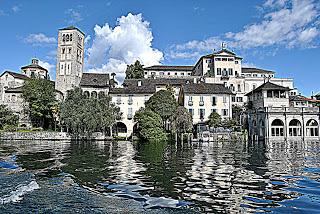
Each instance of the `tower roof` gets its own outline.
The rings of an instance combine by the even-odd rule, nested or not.
[[[251,94],[259,91],[272,90],[283,90],[287,91],[291,90],[290,88],[281,86],[270,82],[268,81],[250,92],[246,94],[246,96],[251,95]]]
[[[74,26],[68,26],[70,27],[60,28],[59,31],[64,30],[77,30],[84,35],[85,35],[80,29]]]

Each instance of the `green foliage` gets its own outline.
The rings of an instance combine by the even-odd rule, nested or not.
[[[208,123],[210,127],[217,127],[221,125],[221,120],[222,120],[220,115],[216,112],[212,112],[209,117],[209,119]]]
[[[173,116],[172,121],[173,132],[182,133],[188,133],[192,131],[193,125],[192,117],[191,115],[185,107],[181,106],[179,106]]]
[[[62,122],[69,130],[72,133],[77,137],[82,136],[90,137],[93,132],[98,131],[105,131],[105,129],[113,125],[117,117],[121,116],[120,115],[120,109],[113,104],[110,97],[105,95],[100,94],[98,98],[86,97],[82,92],[81,88],[76,88],[73,90],[69,91],[66,99],[61,105],[60,110],[61,108],[60,118]]]
[[[150,98],[146,103],[146,107],[159,114],[163,121],[167,121],[170,117],[172,117],[176,110],[178,106],[178,105],[171,91],[167,90],[161,90],[152,95]]]
[[[56,102],[55,95],[54,83],[45,79],[31,79],[26,81],[23,89],[22,96],[28,104],[28,106],[25,110],[29,113],[31,120],[33,126],[46,128],[53,123],[53,118],[51,108]]]
[[[139,79],[144,78],[144,74],[143,65],[141,65],[141,63],[137,60],[134,64],[128,65],[127,64],[126,75],[126,79]]]
[[[167,137],[165,132],[163,128],[163,122],[159,114],[156,113],[150,109],[146,108],[148,109],[141,109],[137,111],[134,117],[134,121],[138,122],[138,128],[140,136],[141,137],[149,141],[163,141],[167,140]]]
[[[17,115],[15,115],[11,109],[10,109],[5,105],[0,105],[0,129],[2,129],[6,126],[17,126],[18,122],[19,119]]]
[[[221,124],[223,127],[228,128],[236,128],[234,127],[238,126],[238,124],[237,120],[228,118],[228,119],[223,120]]]

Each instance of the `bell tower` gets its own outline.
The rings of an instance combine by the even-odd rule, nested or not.
[[[70,26],[70,27],[59,29],[58,36],[57,62],[56,69],[56,78],[55,89],[63,93],[64,97],[66,96],[66,92],[74,87],[80,86],[79,85],[82,77],[84,64],[84,40],[85,34],[80,30],[74,26]]]

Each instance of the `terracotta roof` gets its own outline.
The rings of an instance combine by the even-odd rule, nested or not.
[[[242,73],[254,73],[269,74],[273,74],[276,72],[267,70],[256,68],[242,67]]]
[[[6,71],[2,73],[1,76],[2,76],[6,73],[10,74],[11,75],[15,78],[21,79],[25,80],[30,78],[25,75],[20,73],[16,73],[11,71]]]
[[[83,34],[84,35],[85,35],[80,29],[74,26],[71,26],[67,27],[59,29],[60,30],[77,30]]]
[[[175,78],[177,79],[133,79],[125,80],[123,84],[124,88],[111,88],[109,93],[112,94],[152,94],[156,92],[156,87],[161,85],[184,86],[184,93],[203,94],[232,94],[231,90],[224,87],[224,85],[220,84],[198,83],[193,83],[193,79],[181,79]],[[141,81],[140,86],[138,86],[138,81]]]
[[[283,90],[287,91],[291,90],[290,88],[281,86],[270,82],[269,81],[265,83],[258,87],[252,91],[246,94],[246,96],[251,95],[251,94],[259,91],[268,90]]]
[[[194,67],[195,66],[175,66],[159,65],[155,65],[153,66],[152,66],[144,68],[144,70],[151,70],[168,71],[192,71]]]
[[[222,84],[201,83],[200,83],[192,83],[184,85],[184,93],[189,94],[233,94],[231,90],[227,88]]]
[[[21,67],[21,69],[31,68],[35,68],[47,71],[48,73],[48,70],[39,65],[35,64],[31,64],[26,66]]]
[[[80,86],[87,87],[97,87],[95,88],[108,87],[109,85],[109,74],[103,73],[83,73],[82,78],[80,84]]]

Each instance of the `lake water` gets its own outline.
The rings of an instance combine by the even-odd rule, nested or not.
[[[141,144],[129,142],[97,142],[93,143],[61,142],[38,142],[0,142],[0,213],[131,213],[241,213],[256,212],[293,213],[313,213],[320,212],[320,142],[268,143],[194,143],[181,145],[169,144]]]

